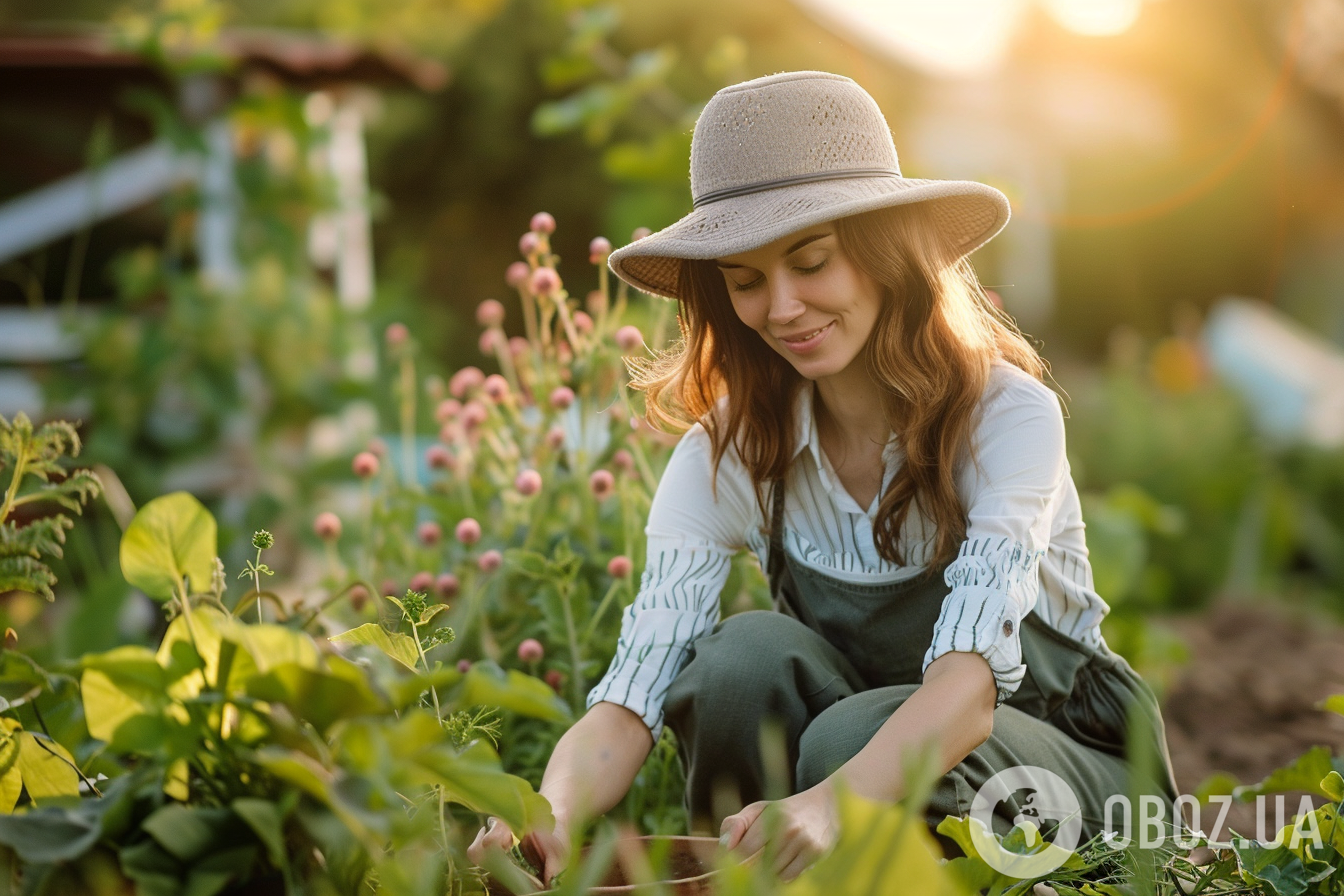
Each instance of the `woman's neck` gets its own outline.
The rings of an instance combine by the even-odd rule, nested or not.
[[[844,370],[815,381],[814,415],[817,419],[820,433],[825,431],[830,441],[865,452],[876,446],[885,446],[890,436],[890,431],[883,408],[881,391],[868,373],[860,356]]]

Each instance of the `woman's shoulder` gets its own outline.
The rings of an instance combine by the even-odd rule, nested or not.
[[[980,407],[987,416],[992,412],[1011,413],[1014,407],[1024,411],[1045,410],[1060,412],[1060,403],[1057,394],[1044,383],[1030,373],[1003,359],[996,359],[992,364],[989,380],[980,401]]]

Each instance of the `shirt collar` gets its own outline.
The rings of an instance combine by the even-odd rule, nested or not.
[[[838,482],[832,484],[826,472],[828,465],[824,461],[814,414],[815,383],[809,380],[799,391],[795,403],[794,423],[795,427],[795,439],[792,457],[793,461],[805,450],[810,450],[813,461],[824,486],[840,497],[841,504],[850,504],[854,510],[866,513],[872,508],[864,509],[859,507]],[[885,492],[900,462],[901,453],[893,434],[883,452],[885,470],[881,489],[873,507],[880,503],[880,495]]]

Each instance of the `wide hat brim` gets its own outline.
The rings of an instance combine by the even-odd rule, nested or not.
[[[621,279],[640,290],[670,298],[681,299],[680,271],[682,259],[714,259],[756,249],[791,233],[828,221],[878,209],[917,203],[925,204],[935,225],[943,231],[960,258],[985,244],[1005,227],[1010,217],[1009,199],[999,190],[975,181],[906,178],[896,175],[868,176],[782,186],[706,203],[662,230],[615,250],[609,258],[609,267]]]

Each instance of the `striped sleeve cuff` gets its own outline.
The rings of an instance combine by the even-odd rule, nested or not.
[[[922,666],[925,671],[934,660],[950,652],[975,652],[985,657],[993,673],[997,687],[996,708],[1015,693],[1027,670],[1021,659],[1020,623],[1034,605],[1039,584],[1038,569],[1043,550],[1032,551],[1021,543],[1004,538],[966,540],[957,558],[945,571],[945,583],[952,589],[945,600]]]

